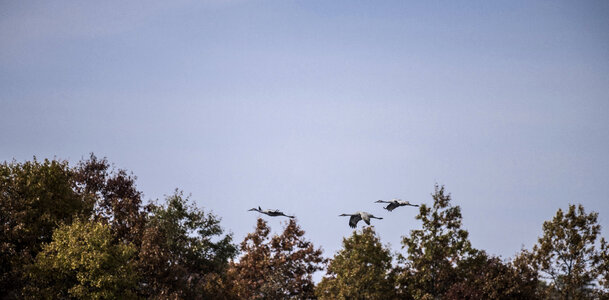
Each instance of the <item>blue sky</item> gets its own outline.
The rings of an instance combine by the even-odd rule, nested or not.
[[[413,209],[401,208],[387,214],[374,200],[396,198],[430,204],[434,183],[444,184],[462,210],[474,247],[508,258],[523,247],[530,248],[541,233],[541,224],[570,203],[582,203],[587,209],[599,212],[604,236],[609,236],[609,203],[606,191],[609,184],[609,8],[607,1],[471,1],[463,4],[450,1],[235,1],[109,1],[90,3],[75,1],[2,1],[0,9],[0,160],[55,157],[75,162],[93,152],[134,173],[147,200],[161,198],[179,187],[201,206],[221,216],[223,226],[233,232],[237,242],[253,229],[257,215],[246,210],[255,206],[278,208],[297,216],[308,237],[331,256],[351,230],[340,214],[363,210],[386,218],[373,223],[382,240],[399,251],[400,237],[419,226]],[[280,220],[271,219],[270,225],[279,230]]]

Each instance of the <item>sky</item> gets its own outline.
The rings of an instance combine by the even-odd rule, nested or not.
[[[75,163],[92,153],[134,173],[146,200],[161,199],[180,188],[200,207],[223,218],[221,224],[239,243],[254,227],[258,213],[246,211],[251,207],[277,208],[295,216],[310,240],[330,258],[352,232],[342,214],[365,210],[385,219],[372,221],[382,242],[401,253],[401,237],[420,227],[416,209],[403,207],[387,213],[374,200],[396,198],[431,205],[435,183],[443,184],[463,213],[463,227],[469,231],[473,246],[507,259],[523,248],[531,248],[541,234],[543,222],[571,203],[582,203],[587,211],[598,211],[603,236],[609,237],[609,75],[609,2],[600,1],[179,1],[0,1],[0,161],[58,158]],[[267,217],[275,233],[285,221]]]

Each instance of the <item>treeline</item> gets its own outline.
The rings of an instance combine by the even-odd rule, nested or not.
[[[271,235],[271,229],[263,219],[258,219],[255,230],[238,245],[224,231],[217,216],[199,209],[178,190],[161,203],[143,203],[141,192],[135,188],[135,178],[125,171],[113,169],[106,159],[91,157],[71,167],[66,161],[52,160],[3,163],[0,167],[0,294],[3,299],[66,299],[70,298],[103,299],[125,298],[184,299],[609,299],[609,254],[607,242],[601,236],[596,213],[587,213],[581,205],[570,205],[566,211],[559,209],[554,218],[543,223],[543,234],[532,249],[522,251],[511,260],[503,260],[472,246],[463,227],[460,207],[452,205],[450,196],[442,186],[435,186],[432,205],[422,205],[416,218],[421,221],[421,227],[404,233],[401,252],[394,254],[384,245],[372,227],[365,227],[344,239],[342,248],[329,259],[304,236],[304,231],[291,219],[279,235]],[[311,276],[320,269],[327,272],[317,286]]]

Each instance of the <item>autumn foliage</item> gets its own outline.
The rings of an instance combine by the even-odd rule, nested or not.
[[[259,218],[254,232],[249,234],[241,244],[242,255],[237,262],[233,262],[229,270],[229,277],[232,281],[234,294],[241,299],[309,299],[314,297],[314,283],[312,279],[313,273],[322,269],[324,261],[321,249],[316,249],[312,243],[304,239],[304,231],[298,226],[294,220],[289,220],[282,233],[271,237],[267,222]]]
[[[436,185],[430,204],[422,204],[416,217],[422,225],[403,233],[401,250],[394,254],[371,225],[365,226],[343,239],[342,248],[325,258],[321,249],[305,238],[305,232],[294,219],[288,220],[276,234],[264,219],[258,219],[252,232],[238,245],[222,226],[219,217],[200,207],[177,189],[163,201],[144,201],[136,185],[136,177],[124,170],[114,168],[105,160],[92,155],[74,166],[59,160],[34,160],[21,163],[13,161],[0,164],[0,299],[353,299],[609,299],[609,245],[602,236],[597,212],[586,212],[582,205],[570,205],[565,212],[559,208],[554,218],[544,223],[537,243],[530,250],[524,249],[512,259],[502,259],[475,248],[462,224],[461,207],[455,205],[443,186]],[[312,278],[326,271],[318,284]]]

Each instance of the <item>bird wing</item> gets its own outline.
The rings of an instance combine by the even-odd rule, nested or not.
[[[351,228],[355,228],[357,224],[361,219],[361,216],[358,214],[350,216],[349,225]]]
[[[386,210],[391,211],[398,207],[399,205],[397,203],[393,202],[391,203],[385,207]]]
[[[285,214],[285,213],[282,212],[278,213],[282,216],[284,216],[290,218],[294,218],[294,216],[290,216]]]
[[[362,218],[367,225],[370,225],[370,216],[368,214],[364,214],[362,217]]]

